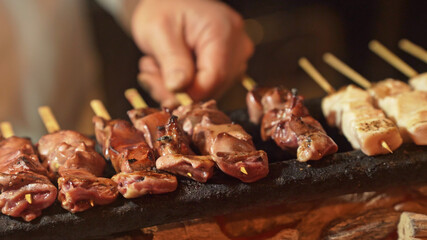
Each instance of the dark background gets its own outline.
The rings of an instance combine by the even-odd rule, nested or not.
[[[427,64],[407,54],[398,48],[397,43],[402,38],[406,38],[427,49],[427,1],[421,0],[406,1],[402,0],[379,0],[375,1],[361,0],[345,1],[341,0],[319,1],[249,0],[241,1],[225,1],[244,16],[247,21],[247,31],[256,44],[256,50],[248,65],[248,74],[258,82],[267,85],[283,85],[288,88],[297,87],[306,98],[322,97],[325,93],[298,67],[297,60],[303,56],[307,57],[336,88],[351,83],[325,64],[322,60],[322,54],[328,51],[333,53],[370,80],[375,81],[390,77],[407,81],[406,77],[374,54],[367,47],[370,40],[377,39],[421,73],[427,70]],[[125,109],[131,108],[123,96],[123,91],[130,87],[138,87],[136,76],[138,72],[137,64],[141,54],[130,38],[107,12],[93,1],[88,1],[96,42],[102,61],[102,80],[107,96],[107,106],[114,117],[125,117]],[[237,83],[218,103],[223,110],[231,110],[244,107],[245,90]],[[155,106],[154,102],[148,100],[149,104]],[[150,99],[146,93],[143,98]]]

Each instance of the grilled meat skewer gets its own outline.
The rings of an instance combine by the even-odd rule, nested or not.
[[[193,142],[203,154],[209,154],[218,166],[224,173],[237,178],[244,182],[253,182],[265,177],[268,173],[268,161],[267,154],[262,150],[257,151],[252,141],[252,137],[244,131],[244,129],[239,125],[232,123],[230,119],[223,113],[217,109],[215,100],[212,100],[207,102],[188,105],[183,105],[176,109],[172,114],[176,115],[183,126],[183,130],[191,137]]]
[[[198,156],[191,150],[188,137],[183,131],[175,116],[171,115],[169,110],[165,108],[161,111],[151,108],[149,108],[136,89],[129,89],[125,91],[125,95],[134,108],[127,113],[135,127],[143,133],[147,142],[155,151],[157,156],[156,165],[157,169],[180,175],[201,182],[206,182],[213,174],[214,163],[210,156]]]
[[[42,210],[50,206],[55,201],[57,194],[57,189],[50,181],[47,176],[47,171],[40,163],[32,144],[29,139],[13,136],[0,140],[0,208],[3,214],[15,217],[21,217],[26,221],[30,221],[41,215]]]
[[[261,125],[261,136],[264,141],[268,140],[269,138],[273,139],[280,148],[296,153],[298,160],[304,162],[310,160],[318,160],[325,156],[336,152],[338,148],[334,141],[328,136],[318,121],[311,117],[307,109],[303,104],[303,97],[296,94],[296,89],[292,92],[277,86],[276,88],[256,88],[248,92],[246,100],[251,121],[257,125],[262,118]]]
[[[160,172],[155,169],[155,155],[146,142],[143,133],[134,128],[130,122],[123,120],[109,120],[109,114],[100,115],[99,111],[106,111],[101,102],[94,100],[91,104],[97,114],[93,119],[95,130],[96,139],[103,149],[104,157],[110,160],[117,173],[112,179],[117,182],[119,191],[125,198],[136,198],[148,194],[160,194],[175,191],[177,187],[177,180],[175,176],[164,172]]]
[[[77,132],[69,130],[61,130],[56,120],[49,107],[44,106],[39,108],[40,115],[45,125],[49,132],[49,134],[42,136],[37,145],[38,150],[43,164],[47,169],[50,177],[53,181],[57,181],[59,190],[58,198],[63,208],[71,212],[79,212],[84,211],[97,205],[104,205],[112,203],[118,196],[117,184],[110,179],[101,177],[106,164],[102,156],[95,151],[95,142],[92,140]]]
[[[40,156],[43,162],[43,165],[47,167],[52,179],[57,180],[59,191],[58,198],[63,208],[71,212],[79,212],[84,211],[96,205],[104,205],[112,203],[118,196],[117,184],[110,179],[101,177],[106,164],[104,159],[95,150],[95,142],[79,133],[74,131],[67,130],[63,130],[45,135],[40,139],[37,145]]]

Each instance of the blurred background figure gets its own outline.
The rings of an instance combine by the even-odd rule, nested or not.
[[[136,78],[139,72],[138,62],[142,55],[132,39],[130,32],[131,16],[138,1],[100,0],[96,1],[70,0],[38,0],[30,1],[0,0],[0,119],[14,122],[17,134],[34,137],[34,141],[45,132],[37,113],[37,106],[50,105],[57,116],[62,128],[75,129],[87,134],[92,134],[91,112],[89,108],[90,99],[103,98],[113,116],[125,118],[125,111],[131,108],[123,96],[124,89],[138,86]],[[297,60],[302,56],[308,57],[336,88],[351,83],[322,62],[322,54],[327,51],[332,52],[369,79],[375,81],[391,76],[405,81],[405,77],[369,51],[367,45],[370,40],[377,39],[422,73],[427,67],[424,63],[404,53],[397,48],[397,42],[403,37],[427,48],[427,16],[424,12],[427,8],[427,2],[422,0],[370,1],[341,1],[337,0],[319,1],[248,0],[244,1],[224,1],[241,14],[245,20],[245,27],[255,46],[255,52],[248,64],[248,74],[262,84],[299,88],[300,93],[310,98],[324,96],[323,91],[297,66]],[[238,84],[234,84],[219,100],[220,109],[231,110],[244,107],[245,90]],[[149,104],[155,106],[155,102],[145,93]]]

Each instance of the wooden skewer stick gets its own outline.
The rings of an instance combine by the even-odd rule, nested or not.
[[[314,67],[308,60],[307,58],[303,57],[304,58],[300,58],[298,64],[299,62],[300,67],[303,68],[308,75],[312,77],[313,80],[321,86],[323,90],[327,92],[329,94],[333,93],[336,91],[329,83]]]
[[[396,55],[386,48],[386,47],[376,40],[372,40],[369,44],[369,46],[370,50],[377,54],[377,55],[400,71],[408,77],[410,78],[415,77],[419,73],[416,71],[402,60]]]
[[[426,64],[427,62],[427,50],[426,50],[420,46],[417,45],[406,39],[403,39],[399,41],[399,44],[398,44],[401,49],[425,62]]]
[[[8,138],[14,136],[14,132],[12,126],[10,122],[5,121],[0,124],[1,132],[4,138]]]
[[[333,68],[342,74],[355,82],[361,86],[366,89],[371,87],[372,85],[368,80],[348,66],[348,65],[343,62],[331,53],[325,53],[323,56],[324,61],[328,64]]]
[[[127,100],[131,103],[132,107],[135,109],[147,108],[148,106],[144,100],[135,88],[130,88],[132,89],[127,89],[125,92],[125,96]]]
[[[247,76],[246,75],[242,81],[242,84],[245,88],[247,91],[251,91],[255,88],[257,84],[256,83],[251,77]]]
[[[310,64],[306,58],[301,58],[299,62],[300,66],[320,85],[328,94],[334,93],[336,91],[333,88],[321,74]],[[391,153],[393,153],[391,149],[387,143],[383,140],[380,145]],[[325,89],[322,85],[322,84],[328,86],[330,86]],[[332,88],[333,90],[334,91],[330,92],[329,88]],[[315,77],[319,78],[316,81]],[[309,73],[309,71],[312,71],[312,73]],[[335,59],[339,61],[337,58]],[[304,67],[302,66],[303,64],[304,66]]]
[[[38,110],[40,116],[46,128],[49,133],[53,133],[60,130],[60,127],[50,108],[51,107],[45,106],[41,106],[43,107],[39,107]]]
[[[97,116],[104,118],[106,120],[111,120],[111,118],[108,112],[102,102],[103,101],[97,100],[99,99],[95,99],[90,102],[90,104],[92,109],[96,115]]]

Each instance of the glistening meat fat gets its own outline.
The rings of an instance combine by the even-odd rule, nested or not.
[[[130,122],[123,120],[106,120],[97,116],[92,119],[95,125],[95,132],[98,143],[102,146],[104,156],[111,161],[117,173],[112,179],[117,182],[119,191],[125,198],[136,198],[146,194],[160,194],[175,191],[177,187],[177,180],[175,176],[164,172],[160,172],[155,169],[155,156],[153,152],[145,141],[143,133],[134,128]]]
[[[30,221],[41,215],[42,210],[50,206],[55,201],[57,194],[57,189],[48,179],[46,169],[41,165],[30,140],[25,138],[14,137],[10,137],[0,141],[0,207],[3,214],[15,217],[21,217],[26,221]]]
[[[209,154],[218,166],[224,173],[237,178],[244,182],[253,182],[263,178],[268,174],[268,161],[267,154],[263,151],[257,151],[254,146],[250,135],[246,133],[242,127],[236,124],[232,123],[226,115],[217,109],[215,100],[212,100],[205,103],[199,103],[186,106],[181,106],[172,113],[178,116],[179,121],[183,124],[184,131],[192,137],[192,141],[198,148],[202,154]]]
[[[246,100],[251,121],[256,124],[261,123],[261,138],[265,141],[271,138],[282,149],[295,153],[298,161],[304,162],[310,160],[318,160],[327,155],[335,153],[338,148],[336,144],[326,133],[318,121],[311,117],[307,109],[303,104],[303,97],[296,94],[296,91],[292,92],[277,86],[276,88],[257,88],[248,92]]]
[[[110,179],[101,177],[106,163],[104,159],[94,149],[95,143],[94,141],[77,132],[68,130],[60,131],[45,135],[38,142],[38,150],[44,165],[48,168],[49,174],[54,181],[57,177],[59,191],[58,198],[63,208],[71,212],[79,212],[84,211],[96,205],[103,205],[111,203],[116,199],[118,195],[117,184]]]

